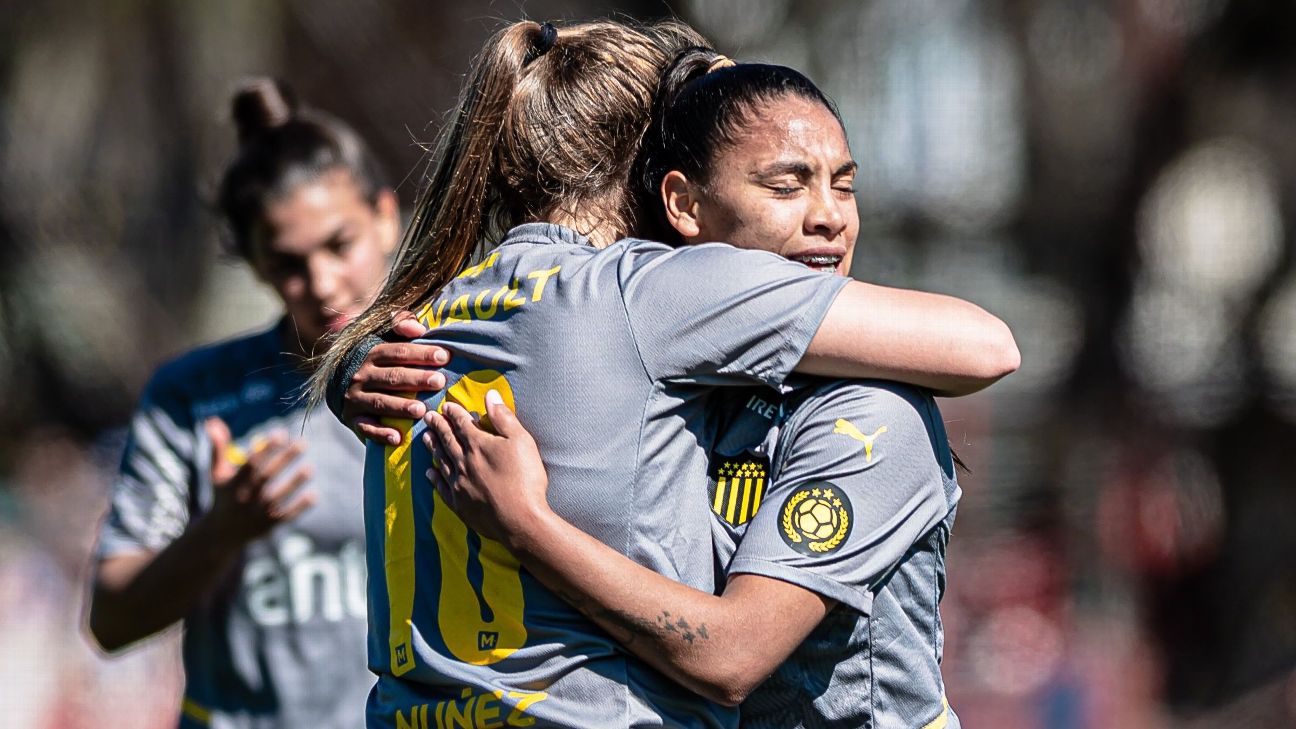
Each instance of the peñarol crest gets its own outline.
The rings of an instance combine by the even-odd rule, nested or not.
[[[748,522],[757,512],[764,495],[769,468],[769,457],[749,452],[745,452],[732,456],[714,455],[712,462],[711,484],[712,511],[730,525],[740,526]]]
[[[780,521],[780,534],[787,545],[797,551],[809,555],[829,553],[839,548],[849,534],[853,519],[853,510],[847,495],[831,482],[812,482],[801,487],[788,496],[781,508]]]

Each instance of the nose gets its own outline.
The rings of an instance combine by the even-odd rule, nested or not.
[[[340,282],[340,277],[337,264],[326,255],[317,254],[309,256],[307,263],[307,272],[309,292],[314,299],[320,302],[329,302],[338,290]]]
[[[842,201],[836,198],[830,184],[814,189],[806,214],[805,225],[808,234],[834,239],[842,233],[846,226],[846,216],[842,209]]]

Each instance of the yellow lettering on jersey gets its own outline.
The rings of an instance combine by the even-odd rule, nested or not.
[[[467,701],[462,707],[458,701],[447,702],[444,721],[446,729],[474,729],[472,719],[474,706],[479,696],[472,695],[470,689],[465,689]]]
[[[507,720],[507,726],[514,727],[526,727],[535,725],[535,718],[527,713],[527,709],[531,706],[547,699],[548,695],[544,692],[526,693],[509,691],[508,698],[518,700]]]
[[[518,297],[518,283],[515,279],[507,289],[501,289],[507,292],[503,302],[505,312],[522,306],[526,303],[526,299]]]
[[[419,721],[419,711],[420,707],[416,706],[410,708],[410,716],[408,720],[398,708],[395,714],[396,729],[422,729],[427,725]],[[427,708],[424,704],[422,708]]]
[[[463,294],[452,301],[447,322],[456,321],[470,321],[471,317],[468,306],[469,298],[469,294]]]
[[[488,309],[483,308],[482,303],[486,296],[492,292],[488,289],[480,292],[476,297],[474,301],[474,313],[477,319],[488,320],[494,317],[496,313],[500,297],[503,295],[504,291],[496,291],[490,301],[490,305]]]
[[[556,266],[546,270],[539,270],[531,272],[526,276],[530,280],[537,280],[532,293],[531,302],[537,302],[541,301],[545,287],[549,279],[560,271],[561,266]]]
[[[384,570],[389,602],[389,629],[390,669],[393,675],[401,676],[415,666],[411,623],[415,586],[413,503],[411,489],[411,455],[409,451],[412,422],[407,420],[383,418],[384,425],[398,429],[403,437],[400,446],[386,446],[384,474],[385,498]]]
[[[478,276],[487,269],[494,266],[499,256],[499,252],[493,252],[481,263],[466,268],[455,278],[474,278]]]
[[[469,688],[465,688],[459,698],[408,707],[408,719],[402,709],[395,710],[396,729],[432,729],[433,724],[429,722],[429,708],[436,729],[501,729],[505,727],[529,727],[535,725],[537,719],[526,712],[529,707],[547,699],[548,695],[542,692],[533,693],[497,690],[485,693],[475,693]],[[505,709],[509,715],[503,716]]]
[[[432,312],[433,304],[429,303],[420,314],[418,318],[424,325],[430,329],[434,329],[440,326],[447,303],[444,299],[436,302],[436,310],[434,315]]]
[[[504,722],[500,717],[503,692],[498,690],[488,694],[481,695],[477,702],[474,718],[474,729],[499,729],[504,727]]]

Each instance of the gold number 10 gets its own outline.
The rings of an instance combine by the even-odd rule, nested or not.
[[[525,644],[527,633],[523,620],[525,603],[519,571],[521,565],[499,542],[479,537],[433,492],[432,527],[440,563],[437,620],[443,642],[454,657],[466,663],[484,665],[503,660]],[[412,513],[412,500],[408,496],[409,472],[408,431],[400,447],[388,448],[386,569],[391,619],[392,672],[399,676],[413,667],[410,624],[413,602],[413,540],[405,538],[400,512],[407,506]],[[510,409],[515,409],[512,389],[503,375],[490,369],[468,373],[446,392],[446,398],[479,415],[484,426],[490,427],[485,405],[485,393],[492,389],[498,391]]]

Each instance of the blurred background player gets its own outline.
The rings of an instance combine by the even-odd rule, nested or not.
[[[258,79],[245,85],[231,100],[240,149],[224,173],[217,200],[235,251],[274,292],[287,312],[271,329],[193,351],[161,367],[149,383],[138,407],[99,542],[89,625],[100,646],[114,652],[183,619],[183,656],[186,678],[181,727],[353,727],[359,724],[372,677],[365,668],[365,575],[360,497],[362,451],[351,434],[331,417],[307,416],[299,405],[305,364],[328,333],[339,330],[370,302],[386,271],[400,229],[397,202],[362,140],[341,121],[314,110],[299,109],[292,92],[279,82]]]

